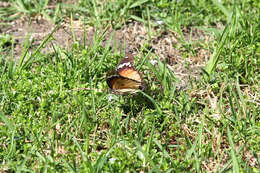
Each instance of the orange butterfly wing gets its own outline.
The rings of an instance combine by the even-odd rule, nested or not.
[[[143,82],[143,80],[141,74],[134,68],[133,63],[134,59],[132,55],[131,54],[127,54],[126,57],[121,60],[117,68],[117,72],[118,72],[120,76],[134,80],[138,82]]]
[[[122,93],[134,93],[144,89],[143,79],[140,73],[134,68],[133,63],[134,59],[132,55],[131,54],[127,54],[120,62],[117,68],[117,73],[119,74],[110,76],[107,79],[107,83],[110,88],[113,92]]]

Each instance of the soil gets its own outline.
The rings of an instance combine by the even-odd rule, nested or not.
[[[178,40],[179,35],[172,31],[167,31],[154,27],[151,31],[151,37],[149,40],[148,27],[142,23],[134,21],[130,21],[119,29],[115,30],[111,28],[108,29],[102,43],[102,46],[110,45],[111,49],[115,49],[115,44],[117,49],[135,55],[139,55],[141,50],[144,46],[149,49],[152,49],[152,53],[157,56],[162,60],[167,62],[169,69],[173,70],[175,75],[180,79],[179,87],[183,88],[187,84],[187,80],[191,77],[197,78],[200,72],[200,68],[205,66],[204,62],[207,62],[210,56],[209,51],[201,48],[201,46],[197,46],[196,51],[196,55],[192,56],[186,52],[184,46]],[[39,46],[44,39],[52,32],[55,27],[53,23],[40,17],[38,17],[30,21],[23,19],[19,19],[11,23],[6,27],[2,29],[2,33],[12,35],[16,41],[14,52],[15,50],[15,58],[19,59],[22,51],[24,42],[29,35],[31,43],[34,47]],[[47,53],[53,51],[51,43],[69,50],[74,42],[73,37],[73,33],[74,33],[76,40],[83,44],[84,34],[85,29],[87,46],[91,44],[94,37],[95,31],[94,27],[84,25],[81,21],[74,21],[71,25],[69,21],[64,20],[60,27],[56,31],[53,35],[53,40],[45,46],[45,47],[42,51]],[[185,40],[189,42],[197,41],[209,42],[210,38],[204,35],[202,31],[196,29],[192,31],[193,34],[191,38],[190,31],[184,32]],[[112,39],[110,43],[108,42],[112,35]],[[156,59],[153,55],[150,59]]]

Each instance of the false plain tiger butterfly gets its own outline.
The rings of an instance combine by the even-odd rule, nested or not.
[[[136,70],[133,65],[134,59],[133,55],[129,54],[127,54],[120,62],[118,66],[117,65],[116,74],[114,75],[108,76],[106,81],[111,91],[115,93],[124,94],[131,94],[136,93],[141,90],[145,90],[143,89],[145,88],[143,79],[141,73]]]

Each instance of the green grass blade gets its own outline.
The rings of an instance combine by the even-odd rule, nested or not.
[[[231,149],[231,153],[232,161],[233,172],[237,172],[238,173],[239,171],[239,165],[236,154],[235,147],[233,142],[232,135],[228,126],[227,130],[228,138],[230,145]]]
[[[196,152],[195,150],[199,141],[199,144],[201,139],[202,133],[203,128],[204,126],[202,122],[200,125],[199,132],[198,136],[197,136],[195,141],[192,146],[191,149],[188,150],[185,157],[185,160],[187,160],[191,158],[192,154]]]
[[[242,106],[242,110],[245,116],[246,114],[247,116],[247,111],[245,101],[242,94],[240,87],[239,81],[239,77],[237,75],[236,82],[236,88],[238,93],[239,99],[241,102]]]
[[[211,75],[215,69],[219,60],[220,56],[220,54],[226,42],[228,29],[229,29],[229,25],[227,25],[222,33],[220,40],[218,44],[218,45],[214,51],[214,52],[211,56],[209,61],[206,66],[205,71],[209,74]],[[206,77],[205,75],[204,77]]]
[[[149,1],[150,0],[139,0],[135,1],[132,5],[131,4],[129,8],[134,8],[140,6],[145,3]]]
[[[147,94],[141,91],[140,93],[141,93],[146,97],[153,103],[156,108],[156,109],[160,115],[161,113],[162,115],[162,112],[159,106],[158,106],[153,98]]]
[[[39,53],[40,49],[42,49],[44,46],[51,38],[54,33],[59,28],[60,24],[58,24],[52,31],[41,43],[37,48],[31,55],[28,60],[25,61],[23,65],[21,65],[21,70],[28,67],[33,61],[33,60],[38,53]]]
[[[229,10],[223,5],[222,4],[219,0],[212,0],[213,3],[228,17],[226,18],[230,18],[232,14],[232,11]]]

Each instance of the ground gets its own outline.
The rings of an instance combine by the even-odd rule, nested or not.
[[[258,169],[260,153],[251,148],[258,148],[256,142],[259,129],[254,121],[259,119],[257,113],[259,104],[259,86],[254,78],[245,84],[228,73],[234,70],[234,74],[241,69],[237,70],[222,59],[216,76],[207,74],[211,80],[205,82],[205,70],[213,54],[212,43],[216,43],[216,35],[205,31],[198,27],[184,26],[179,33],[177,29],[164,29],[164,21],[152,19],[150,24],[132,19],[125,21],[119,28],[109,24],[99,28],[95,25],[84,22],[78,18],[63,17],[62,22],[52,36],[52,40],[47,43],[41,51],[46,54],[55,52],[55,46],[61,47],[66,52],[72,52],[75,46],[83,45],[86,37],[86,50],[93,49],[93,43],[97,43],[95,35],[101,36],[103,32],[105,33],[101,40],[102,47],[107,47],[116,55],[110,58],[111,63],[118,54],[132,53],[135,57],[136,65],[141,64],[143,58],[147,58],[156,69],[150,69],[146,66],[143,72],[151,88],[149,93],[160,107],[161,117],[155,120],[158,127],[155,131],[155,139],[160,140],[156,143],[149,137],[151,125],[149,113],[153,114],[154,108],[140,111],[133,110],[126,113],[124,107],[126,103],[116,102],[113,108],[107,106],[110,101],[104,100],[99,104],[100,94],[84,95],[76,94],[76,100],[87,99],[82,102],[95,111],[100,121],[94,130],[90,128],[89,143],[83,144],[86,139],[80,135],[86,131],[79,131],[75,146],[91,145],[84,152],[92,152],[90,159],[91,164],[100,160],[98,154],[105,152],[111,147],[110,138],[118,138],[123,141],[129,141],[129,149],[144,151],[145,141],[153,141],[153,149],[163,153],[163,158],[168,159],[166,153],[172,155],[174,159],[189,165],[189,159],[196,163],[196,153],[203,153],[200,161],[201,171],[212,172],[222,169],[231,170],[232,164],[236,165],[236,159],[230,157],[230,152],[236,151],[241,159],[248,167]],[[28,100],[33,100],[30,108],[35,109],[36,114],[43,114],[49,110],[55,105],[70,107],[64,109],[69,120],[64,123],[53,121],[53,128],[48,131],[43,130],[43,136],[48,136],[50,140],[54,135],[65,136],[76,133],[78,126],[74,126],[68,134],[63,134],[63,130],[70,126],[72,121],[76,121],[76,117],[80,117],[79,112],[86,108],[78,105],[74,107],[72,99],[59,105],[60,100],[66,101],[65,97],[58,94],[65,92],[68,99],[67,89],[72,85],[72,91],[81,91],[76,85],[91,86],[86,79],[88,71],[91,75],[94,67],[100,64],[94,64],[100,60],[95,58],[93,67],[85,71],[80,68],[68,75],[80,73],[80,76],[74,76],[61,82],[64,90],[55,88],[57,83],[55,79],[49,85],[43,75],[49,73],[54,76],[45,77],[50,81],[58,75],[66,78],[68,69],[55,69],[51,72],[52,66],[64,65],[57,61],[45,64],[46,66],[50,65],[49,69],[39,68],[44,79],[36,79],[42,82],[33,89],[32,94],[36,89],[52,86],[48,91],[39,91],[40,95],[34,95]],[[38,14],[34,16],[24,16],[8,22],[2,21],[0,32],[4,35],[9,34],[15,39],[14,52],[15,61],[19,63],[25,42],[28,37],[31,44],[30,51],[34,51],[53,30],[58,24]],[[161,92],[164,88],[163,81],[156,77],[156,72],[161,73],[157,58],[166,63],[167,69],[174,74],[177,91],[173,97]],[[22,81],[20,87],[8,89],[11,94],[2,98],[15,97],[9,102],[25,105],[16,94],[25,92],[25,98],[29,94],[22,90],[24,83],[30,85],[35,82],[30,81],[38,76],[36,75]],[[71,152],[70,144],[66,145],[61,142],[54,145],[59,158],[63,155],[75,153],[76,157],[76,164],[81,163],[83,157],[80,152]],[[99,73],[95,75],[101,78],[93,85],[96,92],[100,86],[103,95],[104,72],[101,66]],[[139,138],[136,133],[143,139],[142,147],[135,146],[130,139],[133,132],[135,137]],[[52,150],[44,145],[52,145],[47,142],[41,145],[46,156],[51,156]],[[140,172],[144,172],[153,166],[145,160],[146,166],[138,167]],[[6,108],[10,105],[8,101],[3,103],[9,118],[15,113]],[[119,156],[120,152],[115,152],[109,162],[115,158],[120,159],[127,157],[123,154]],[[47,98],[46,105],[51,98],[50,107],[41,106],[46,92]],[[113,128],[118,126],[115,122],[122,125],[114,137]],[[37,72],[37,67],[31,71],[26,71],[22,77]],[[8,7],[13,4],[6,2],[0,2],[0,7]],[[219,30],[224,26],[218,21],[214,27]],[[55,9],[55,1],[49,3],[48,9]],[[98,104],[91,107],[90,99],[96,100]],[[118,151],[124,147],[120,143],[116,143]],[[90,123],[90,117],[87,124],[94,127],[96,122]],[[228,121],[232,122],[230,127],[234,127],[230,133]],[[252,59],[247,65],[254,63],[258,60]],[[31,143],[35,144],[35,141],[26,140],[26,144]],[[6,150],[10,144],[1,144]],[[232,43],[230,47],[234,48],[238,43]],[[83,53],[79,53],[79,65]],[[123,125],[129,119],[129,127]],[[135,155],[131,155],[131,161],[135,161]],[[227,51],[224,57],[229,56],[229,48]],[[8,166],[3,162],[4,167],[8,170]],[[254,65],[253,69],[257,71],[258,67]],[[232,101],[237,104],[232,108]],[[40,113],[39,108],[40,106],[44,111]],[[137,158],[142,159],[139,152]],[[193,172],[200,168],[192,168]],[[83,59],[83,64],[89,59]],[[54,107],[54,112],[60,107]],[[213,156],[210,152],[219,154]],[[176,112],[171,111],[174,106]],[[145,128],[139,131],[140,126]],[[248,119],[250,115],[255,118]],[[231,62],[233,57],[230,52]],[[243,44],[241,44],[239,48],[243,48]],[[25,113],[31,114],[31,110]],[[250,69],[245,71],[249,74]],[[20,115],[18,110],[16,115]],[[244,61],[241,57],[240,62]]]
[[[113,36],[109,46],[113,49],[116,44],[117,49],[127,53],[128,52],[138,55],[143,46],[149,43],[149,48],[153,54],[157,55],[162,61],[166,60],[169,68],[173,70],[180,80],[180,87],[183,87],[187,81],[189,76],[197,77],[200,72],[200,68],[205,67],[205,62],[209,61],[210,52],[197,46],[195,55],[184,58],[180,57],[183,53],[184,49],[181,44],[176,38],[179,39],[176,33],[172,32],[167,32],[153,27],[151,40],[149,40],[148,29],[145,25],[139,22],[131,21],[126,24],[121,28],[116,30],[109,28],[101,44],[105,47],[112,34]],[[51,33],[55,26],[52,22],[42,18],[43,17],[39,17],[30,21],[27,19],[19,19],[9,24],[4,28],[2,32],[14,36],[16,41],[14,53],[15,55],[15,59],[19,59],[23,48],[22,46],[27,37],[30,36],[30,40],[33,46],[39,46],[42,41]],[[90,26],[86,26],[79,21],[73,21],[73,24],[69,24],[69,20],[65,20],[53,35],[53,39],[52,43],[60,46],[66,49],[70,49],[73,43],[73,32],[77,41],[82,44],[84,37],[84,29],[86,33],[87,44],[91,44],[94,36],[95,28]],[[194,29],[192,37],[187,32],[185,35],[186,42],[199,41],[206,43],[206,44],[215,38],[204,35],[202,31],[198,29]],[[48,43],[44,50],[44,51],[48,52],[52,51],[50,42]]]

